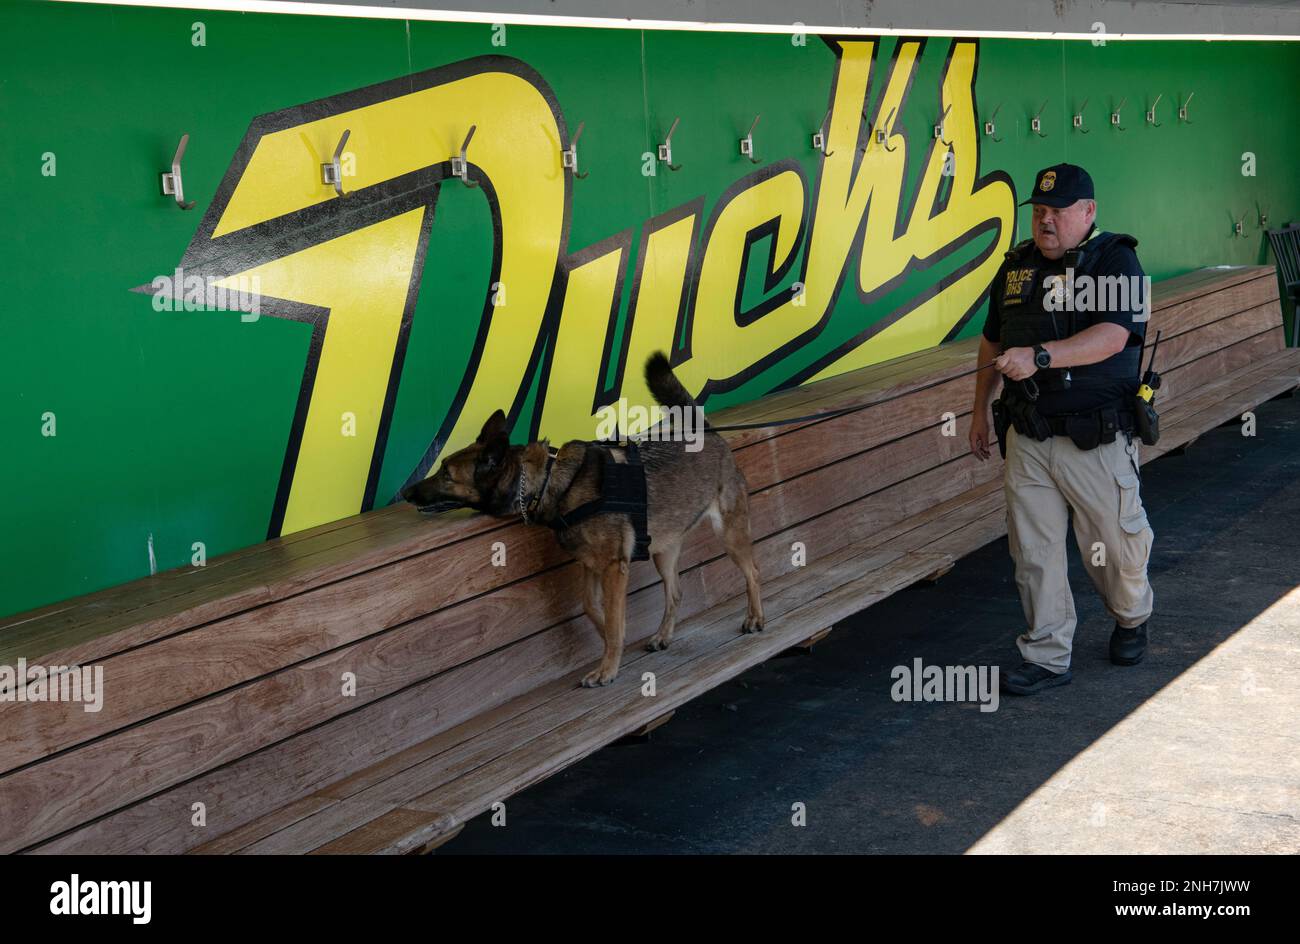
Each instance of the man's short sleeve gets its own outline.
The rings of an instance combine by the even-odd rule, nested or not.
[[[1149,312],[1146,308],[1148,288],[1144,273],[1133,247],[1119,242],[1108,249],[1093,273],[1096,280],[1091,323],[1116,323],[1130,330],[1126,346],[1143,344]]]

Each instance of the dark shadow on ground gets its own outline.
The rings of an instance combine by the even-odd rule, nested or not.
[[[1162,457],[1143,469],[1143,496],[1156,537],[1150,571],[1156,596],[1147,661],[1133,668],[1111,667],[1106,654],[1111,622],[1085,574],[1071,539],[1071,580],[1080,621],[1074,644],[1074,683],[1028,699],[1003,696],[998,711],[983,714],[974,703],[895,703],[890,696],[892,668],[921,658],[926,665],[1000,665],[1003,671],[1020,664],[1014,640],[1024,621],[1005,537],[963,559],[935,586],[911,588],[841,624],[810,656],[778,657],[686,705],[646,743],[612,746],[508,801],[508,826],[494,828],[486,815],[473,821],[439,853],[963,853],[1078,753],[1297,584],[1300,543],[1300,396],[1261,405],[1255,438],[1243,437],[1237,424],[1204,434],[1185,455]],[[807,804],[807,826],[790,826],[794,802]]]

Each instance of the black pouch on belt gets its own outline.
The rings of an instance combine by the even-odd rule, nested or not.
[[[1006,456],[1006,435],[1009,425],[1009,419],[1006,407],[1000,396],[993,401],[991,406],[994,425],[994,432],[997,437],[1000,453],[1004,460]]]
[[[1103,407],[1097,412],[1100,425],[1100,442],[1104,444],[1112,443],[1121,429],[1118,407]]]
[[[1039,441],[1045,441],[1051,438],[1053,434],[1050,424],[1038,411],[1032,403],[1027,405],[1025,417],[1030,429],[1030,436]]]
[[[1135,395],[1133,405],[1136,427],[1142,442],[1148,446],[1155,445],[1159,438],[1159,418],[1151,402],[1144,399],[1139,395]]]
[[[1098,412],[1065,416],[1065,424],[1067,433],[1074,444],[1081,450],[1089,450],[1097,447],[1102,440],[1100,416]],[[1113,440],[1113,432],[1111,438]]]

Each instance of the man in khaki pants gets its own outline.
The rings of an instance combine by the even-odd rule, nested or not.
[[[1024,663],[1001,678],[1004,690],[1026,695],[1069,681],[1076,616],[1067,574],[1068,511],[1073,510],[1075,535],[1086,569],[1116,624],[1109,643],[1112,663],[1134,666],[1144,655],[1153,594],[1146,572],[1154,536],[1140,498],[1133,400],[1137,392],[1146,317],[1146,286],[1130,235],[1095,232],[1096,207],[1092,180],[1081,167],[1064,163],[1039,171],[1031,198],[1033,237],[1010,250],[992,285],[978,363],[992,368],[978,372],[970,444],[978,459],[990,458],[989,404],[999,378],[1007,385],[994,409],[1008,423],[998,437],[1005,456],[1004,484],[1010,548],[1028,628],[1017,640]]]

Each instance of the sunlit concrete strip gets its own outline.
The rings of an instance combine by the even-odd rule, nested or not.
[[[1068,853],[1197,854],[1300,853],[1300,694],[1294,681],[1300,676],[1300,588],[1296,588],[1253,619],[1072,760],[967,851],[980,854]],[[1178,627],[1165,624],[1158,631],[1176,633]]]

